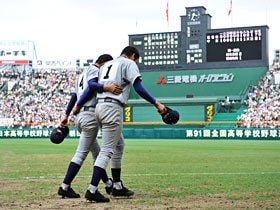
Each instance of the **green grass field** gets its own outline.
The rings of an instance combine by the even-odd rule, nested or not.
[[[77,140],[66,140],[60,145],[52,144],[48,139],[26,140],[21,140],[0,140],[0,209],[85,209],[89,208],[100,209],[241,209],[280,209],[280,141],[226,141],[218,140],[214,141],[198,140],[126,140],[126,145],[123,163],[123,180],[125,185],[135,191],[135,196],[131,199],[116,199],[112,198],[110,203],[102,204],[88,203],[83,197],[91,177],[92,169],[92,161],[89,155],[72,186],[81,195],[81,199],[62,199],[57,196],[57,191],[76,148]],[[100,191],[104,194],[104,185],[100,182]]]

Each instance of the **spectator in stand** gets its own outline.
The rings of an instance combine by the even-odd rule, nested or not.
[[[242,115],[238,117],[238,125],[241,127],[252,128],[250,127],[259,128],[276,128],[280,127],[279,121],[280,101],[280,88],[279,84],[274,84],[273,78],[273,74],[279,70],[273,69],[265,74],[263,78],[259,81],[257,86],[250,86],[248,93],[248,97],[245,101],[247,108]]]
[[[14,118],[14,126],[21,126],[30,125],[34,128],[41,128],[45,126],[52,126],[57,118],[63,111],[69,99],[70,91],[68,86],[73,86],[76,75],[76,71],[71,71],[64,69],[66,70],[45,70],[35,71],[33,75],[17,76],[13,75],[12,79],[9,73],[5,74],[5,77],[1,77],[1,81],[8,80],[14,80],[15,84],[12,90],[8,91],[2,92],[0,112],[4,118]],[[61,90],[57,94],[57,89]]]

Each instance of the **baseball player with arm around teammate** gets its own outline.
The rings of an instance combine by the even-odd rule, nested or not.
[[[102,85],[97,83],[98,79],[98,75],[99,69],[104,63],[113,59],[111,55],[103,54],[96,60],[95,64],[84,70],[82,74],[77,78],[75,86],[75,93],[73,93],[67,107],[65,117],[61,121],[60,126],[65,126],[68,122],[68,118],[77,100],[82,94],[85,89],[90,85],[94,88],[90,89],[93,90],[87,97],[87,101],[78,111],[75,122],[77,130],[80,132],[80,136],[78,145],[75,153],[68,167],[66,174],[62,183],[58,191],[58,195],[63,197],[74,198],[78,198],[81,196],[71,188],[71,184],[73,180],[79,171],[83,163],[89,152],[91,152],[93,160],[95,160],[100,150],[99,144],[96,139],[99,128],[95,118],[96,92],[110,91],[113,94],[119,94],[121,90],[120,86],[113,84]],[[102,179],[106,186],[106,190],[111,189],[112,185],[112,181],[108,178],[107,174],[103,174]]]
[[[127,103],[131,86],[133,86],[137,93],[143,98],[155,106],[160,114],[164,114],[167,110],[165,106],[159,102],[152,96],[149,93],[143,86],[141,82],[141,76],[136,62],[139,57],[139,52],[135,47],[129,46],[124,48],[119,57],[111,61],[105,63],[100,69],[98,83],[103,85],[115,83],[122,87],[122,93],[118,95],[115,95],[109,92],[97,93],[96,120],[102,128],[102,141],[101,148],[94,165],[94,170],[88,190],[86,191],[85,198],[90,201],[101,202],[110,202],[109,198],[104,197],[98,190],[98,184],[106,172],[106,167],[111,159],[111,169],[113,181],[113,185],[111,193],[113,197],[118,196],[127,197],[132,196],[134,192],[125,187],[122,182],[121,177],[122,158],[124,149],[124,140],[122,135],[123,117],[123,108]]]

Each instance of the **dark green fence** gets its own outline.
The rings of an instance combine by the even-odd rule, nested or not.
[[[152,126],[148,127],[144,126],[136,128],[124,128],[123,133],[125,138],[148,139],[174,139],[197,140],[219,140],[223,139],[234,140],[280,140],[280,129],[274,128],[276,129],[248,129],[244,128],[226,129],[221,128],[217,129],[197,128],[186,128],[182,125],[170,126],[166,126],[153,128]],[[49,138],[50,133],[52,129],[28,129],[2,128],[0,131],[0,140],[11,139],[19,139],[32,138],[36,139],[45,138]],[[71,126],[70,132],[67,139],[79,139],[79,134],[75,128]],[[100,132],[98,137],[100,138],[103,132]]]

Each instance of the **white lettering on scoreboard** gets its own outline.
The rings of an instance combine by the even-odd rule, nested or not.
[[[236,42],[255,41],[260,41],[262,36],[261,31],[261,29],[251,29],[249,30],[237,30],[227,31],[215,34],[209,35],[208,34],[206,38],[207,43],[213,42],[218,43],[231,43]]]

